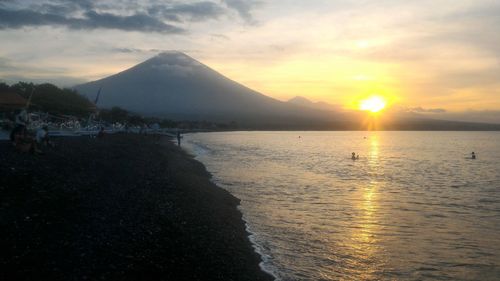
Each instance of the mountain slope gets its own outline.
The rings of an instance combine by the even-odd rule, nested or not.
[[[313,102],[304,97],[300,96],[297,96],[287,101],[287,103],[311,108],[321,110],[333,111],[337,111],[341,110],[341,107],[337,105],[330,104],[325,102]]]
[[[133,112],[148,116],[164,117],[179,120],[203,120],[219,122],[229,122],[236,121],[243,129],[292,129],[315,130],[362,130],[373,128],[366,125],[370,116],[364,112],[342,111],[334,106],[322,103],[314,103],[302,97],[298,97],[288,102],[282,102],[259,93],[229,79],[199,62],[180,52],[165,52],[122,72],[99,80],[76,86],[77,91],[93,101],[99,89],[102,88],[98,107],[107,108],[118,106]],[[442,121],[422,118],[403,118],[389,115],[376,128],[391,130],[500,130],[500,125]]]
[[[75,89],[90,99],[94,99],[100,87],[103,89],[97,106],[104,107],[118,106],[145,115],[167,117],[179,119],[205,119],[222,121],[259,122],[264,121],[281,123],[292,120],[308,122],[313,120],[317,121],[329,119],[328,114],[301,107],[288,104],[271,98],[261,94],[231,80],[184,54],[177,52],[166,52],[156,56],[127,70],[100,80],[76,86]]]

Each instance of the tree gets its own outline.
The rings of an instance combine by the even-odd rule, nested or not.
[[[52,84],[47,83],[36,85],[32,83],[20,82],[9,87],[8,90],[16,93],[28,99],[32,94],[30,109],[38,110],[51,113],[52,114],[58,114],[73,115],[81,117],[87,116],[91,112],[95,110],[95,106],[86,98],[78,94],[75,90],[69,89],[62,89]],[[5,85],[1,85],[0,88],[6,90]]]
[[[7,84],[2,82],[0,84],[0,93],[4,92],[8,92],[11,91],[10,88],[11,87]]]
[[[100,116],[104,121],[111,122],[122,122],[122,123],[127,121],[129,117],[129,112],[119,107],[114,107],[110,110],[101,110],[100,112]]]

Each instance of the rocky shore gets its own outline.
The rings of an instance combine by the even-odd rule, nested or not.
[[[150,136],[124,135],[109,135],[102,139],[80,138],[56,138],[56,148],[45,148],[42,156],[16,153],[8,142],[0,142],[0,280],[246,280],[253,281],[274,279],[257,267],[260,260],[251,247],[241,215],[237,209],[238,199],[211,183],[204,167],[166,139]]]

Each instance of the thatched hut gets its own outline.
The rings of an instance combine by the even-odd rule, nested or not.
[[[26,107],[27,103],[27,99],[24,98],[18,94],[11,92],[0,92],[0,111],[9,111]]]

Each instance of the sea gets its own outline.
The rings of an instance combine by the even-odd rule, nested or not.
[[[303,280],[500,280],[500,132],[354,132],[221,132],[186,134],[183,140],[184,148],[206,166],[216,184],[225,189],[241,200],[240,208],[255,248],[262,258],[261,268],[282,281]],[[360,157],[356,160],[351,159],[352,152]],[[477,159],[470,159],[473,151],[477,155]]]

